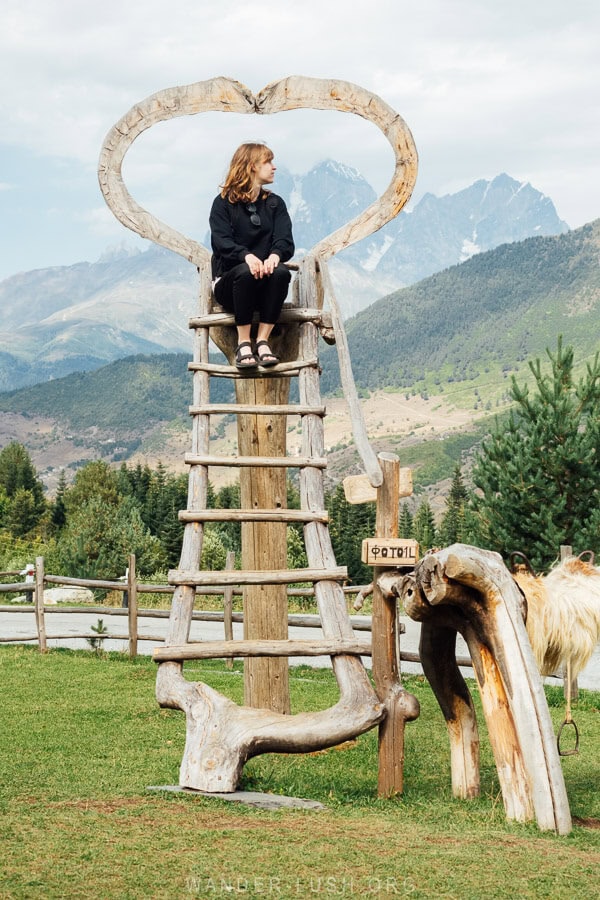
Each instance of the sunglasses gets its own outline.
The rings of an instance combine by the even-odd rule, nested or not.
[[[246,207],[247,211],[251,214],[250,217],[250,221],[253,225],[257,226],[261,226],[261,221],[260,217],[257,213],[256,209],[256,205],[253,203],[249,203]]]

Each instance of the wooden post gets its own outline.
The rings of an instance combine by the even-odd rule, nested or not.
[[[47,652],[47,645],[45,625],[44,602],[44,558],[41,556],[36,558],[35,608],[36,625],[38,634],[39,650],[42,653]]]
[[[568,696],[572,700],[578,700],[578,682],[577,677],[573,678],[569,686],[568,681],[570,673],[568,668],[566,666],[563,672],[563,693],[566,701]],[[572,545],[560,545],[560,558],[561,562],[568,558],[573,556]]]
[[[233,595],[233,586],[229,585],[224,588],[223,596],[224,610],[224,632],[225,640],[229,641],[233,641],[233,626],[232,617]],[[226,558],[226,570],[232,570],[235,568],[235,551],[228,551]],[[233,659],[229,658],[226,661],[226,665],[230,670],[233,666]]]
[[[245,640],[287,639],[287,591],[285,585],[247,585],[244,590],[244,636]],[[251,658],[244,661],[244,705],[284,713],[291,712],[289,689],[289,664],[286,658]],[[242,522],[242,568],[249,570],[287,570],[287,525],[279,522]],[[238,415],[238,451],[240,456],[284,457],[286,453],[286,415],[267,416],[252,414]],[[241,508],[258,509],[274,509],[287,507],[286,469],[282,467],[243,467],[240,473]],[[289,378],[260,378],[238,379],[236,386],[238,402],[257,405],[286,404],[289,396]]]
[[[137,656],[138,650],[138,625],[137,620],[138,606],[136,572],[136,559],[135,554],[130,554],[129,558],[127,578],[128,602],[128,620],[129,642],[129,656],[132,658]]]
[[[379,726],[379,753],[378,794],[384,798],[403,791],[404,734],[405,720],[417,718],[419,712],[418,703],[414,697],[406,692],[401,685],[398,658],[398,622],[395,597],[383,593],[377,582],[386,570],[381,567],[373,567],[372,660],[372,668],[377,694],[386,707],[387,715]],[[378,456],[383,475],[383,481],[377,492],[376,537],[387,538],[396,538],[398,533],[399,460],[394,454],[382,453]]]

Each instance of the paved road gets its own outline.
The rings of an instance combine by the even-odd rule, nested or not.
[[[122,610],[114,610],[118,614],[110,616],[106,610],[93,610],[89,612],[66,613],[48,608],[46,612],[46,629],[49,647],[62,646],[80,649],[88,647],[84,638],[63,637],[59,640],[52,640],[52,634],[64,636],[86,633],[92,635],[91,628],[101,617],[111,634],[123,635],[122,639],[105,641],[104,650],[128,651],[127,618]],[[18,612],[14,609],[7,611],[5,606],[0,612],[0,638],[10,638],[16,642],[36,633],[33,610],[27,607],[25,612]],[[598,645],[588,666],[578,679],[581,688],[600,691],[600,645]],[[191,631],[190,640],[219,640],[223,638],[223,624],[218,622],[203,622],[193,621]],[[401,638],[401,651],[417,653],[420,625],[405,616],[401,618],[407,632]],[[161,619],[139,617],[139,634],[153,636],[166,634],[167,618]],[[292,665],[329,666],[329,657],[296,657],[289,660]],[[290,638],[317,638],[322,635],[321,629],[290,627]],[[138,653],[150,655],[155,647],[161,644],[155,640],[145,640],[141,637],[138,644]],[[402,662],[402,671],[409,673],[418,673],[422,671],[418,663]],[[467,648],[459,637],[457,643],[457,656],[468,656]],[[241,623],[234,623],[234,640],[243,638]],[[464,677],[472,677],[471,669],[462,669]],[[545,679],[550,684],[560,683],[555,679]],[[364,658],[365,665],[370,666],[370,658]]]

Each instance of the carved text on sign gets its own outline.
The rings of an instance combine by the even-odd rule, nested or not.
[[[411,539],[387,538],[372,538],[363,540],[361,558],[363,563],[374,566],[414,566],[418,559],[418,542]]]

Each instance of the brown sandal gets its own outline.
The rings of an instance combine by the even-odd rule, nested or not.
[[[239,369],[247,369],[256,368],[258,364],[256,357],[253,352],[245,354],[242,354],[242,348],[247,347],[253,348],[250,341],[246,341],[240,343],[237,347],[235,353],[235,366]]]
[[[276,365],[280,362],[279,358],[272,353],[269,343],[265,340],[257,341],[256,348],[259,364],[263,367],[271,367]],[[261,346],[267,347],[265,351],[261,352]]]

